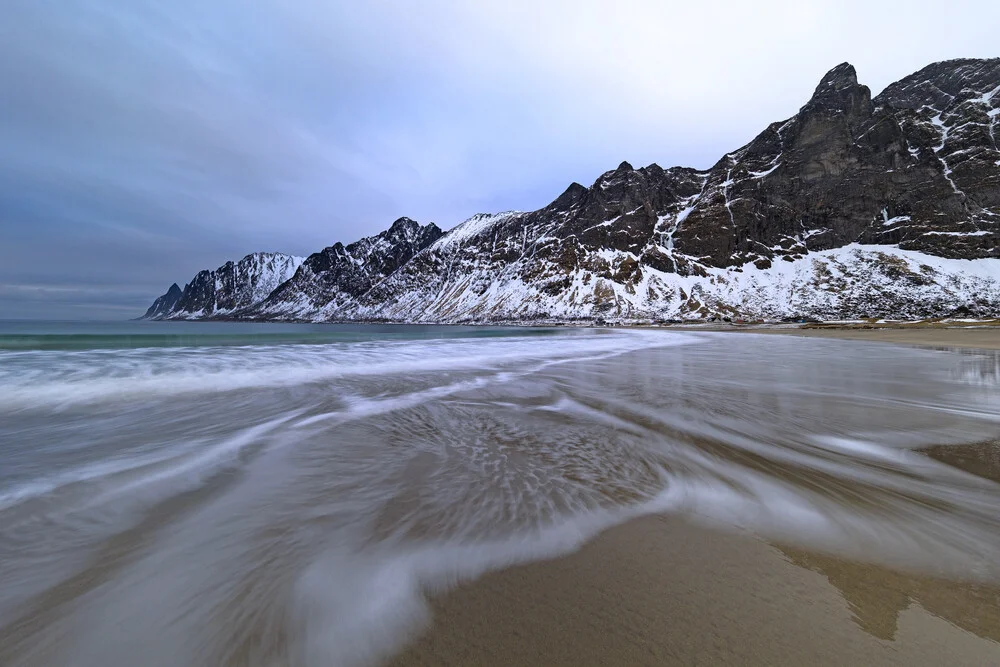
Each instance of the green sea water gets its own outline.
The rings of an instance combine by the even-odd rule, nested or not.
[[[513,336],[549,336],[560,332],[559,328],[537,328],[379,324],[273,323],[243,322],[159,321],[0,321],[0,350],[65,350],[238,346],[347,343],[371,341],[448,339],[455,338],[493,338]]]

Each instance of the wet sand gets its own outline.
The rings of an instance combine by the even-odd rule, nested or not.
[[[790,335],[808,337],[835,338],[922,346],[964,348],[1000,349],[1000,326],[976,327],[891,326],[867,328],[822,326],[823,327],[730,329],[728,330],[755,333]]]
[[[435,600],[433,626],[390,664],[398,667],[441,665],[925,665],[1000,665],[1000,589],[941,581],[768,544],[750,537],[703,527],[677,517],[651,516],[611,529],[569,557],[495,572]]]
[[[494,572],[435,599],[433,625],[390,664],[396,667],[443,665],[943,665],[1000,665],[1000,587],[943,580],[765,542],[750,535],[699,525],[678,516],[649,516],[606,531],[571,556]],[[757,333],[840,338],[923,346],[1000,349],[1000,328],[887,328],[830,328],[752,330]],[[927,450],[929,456],[976,475],[1000,482],[1000,442]]]

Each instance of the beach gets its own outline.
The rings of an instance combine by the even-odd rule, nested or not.
[[[775,546],[748,536],[698,525],[677,517],[657,516],[640,519],[607,531],[572,556],[497,572],[435,600],[433,627],[393,663],[395,667],[443,665],[915,665],[991,665],[1000,662],[1000,593],[997,588],[961,585]]]
[[[434,619],[431,628],[390,664],[396,667],[443,665],[954,665],[1000,665],[1000,587],[934,577],[769,542],[736,528],[692,517],[660,515],[641,518],[604,532],[570,556],[493,573],[434,600]],[[817,327],[752,329],[748,333],[843,339],[942,348],[1000,349],[1000,328],[879,328]],[[1000,482],[1000,442],[937,448],[928,454],[973,474]]]
[[[867,328],[850,327],[819,326],[795,328],[778,328],[753,330],[758,333],[771,333],[801,336],[902,344],[945,348],[1000,349],[1000,326],[988,326],[916,327],[894,326],[871,327]]]
[[[997,664],[1000,660],[1000,455],[1000,352],[938,345],[888,345],[859,340],[688,330],[139,323],[0,329],[0,439],[6,446],[0,482],[0,664],[16,667],[132,667],[140,654],[144,667],[375,667],[379,665],[716,665]]]

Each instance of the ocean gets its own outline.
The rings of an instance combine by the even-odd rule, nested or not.
[[[607,528],[646,514],[679,514],[710,525],[859,560],[974,583],[1000,583],[1000,484],[980,471],[998,462],[974,460],[975,445],[1000,438],[1000,354],[984,351],[914,348],[863,342],[676,330],[212,323],[52,323],[0,322],[0,664],[25,666],[370,665],[390,657],[432,621],[426,598],[493,570],[569,553]]]

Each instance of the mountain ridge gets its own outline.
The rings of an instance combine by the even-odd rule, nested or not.
[[[235,262],[229,261],[214,270],[202,270],[181,290],[176,282],[152,304],[142,319],[167,319],[176,318],[178,313],[185,313],[185,319],[224,317],[258,303],[291,277],[305,258],[274,252],[256,252],[247,255]]]
[[[447,231],[400,217],[388,230],[346,246],[337,243],[305,259],[291,276],[255,302],[206,312],[197,299],[177,298],[175,285],[151,306],[146,316],[155,319],[194,319],[210,317],[261,320],[448,322],[614,320],[627,321],[721,317],[752,319],[944,316],[953,312],[995,314],[1000,311],[1000,151],[997,144],[1000,109],[1000,59],[961,59],[934,63],[890,85],[873,98],[848,62],[830,69],[795,116],[774,123],[706,170],[650,165],[636,169],[626,161],[599,176],[589,188],[576,182],[538,211],[479,214]]]

